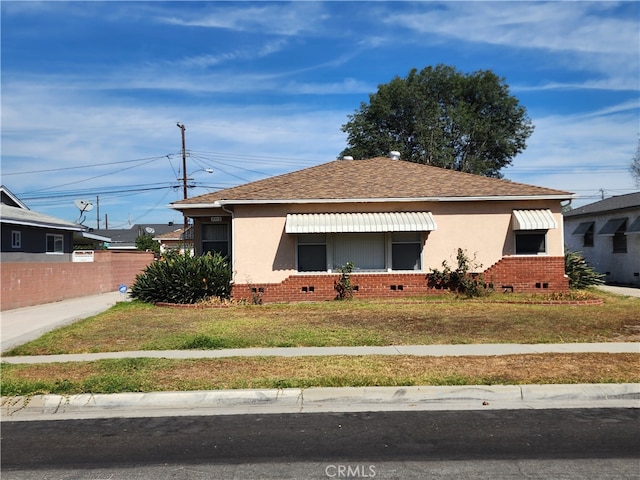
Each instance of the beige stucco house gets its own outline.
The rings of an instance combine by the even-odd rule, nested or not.
[[[441,269],[443,260],[455,267],[457,248],[463,248],[478,265],[478,271],[496,289],[519,292],[564,291],[569,287],[564,272],[563,223],[560,203],[573,197],[568,192],[464,173],[388,158],[383,157],[364,160],[339,160],[173,203],[170,207],[181,211],[194,220],[194,238],[196,255],[215,250],[229,256],[233,269],[233,296],[239,298],[260,295],[264,301],[291,301],[335,298],[334,283],[342,266],[351,261],[355,266],[352,278],[356,297],[408,296],[428,293],[427,276],[432,268]]]

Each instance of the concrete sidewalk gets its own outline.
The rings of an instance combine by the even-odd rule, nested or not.
[[[4,363],[18,364],[77,362],[124,358],[206,359],[237,357],[275,357],[343,356],[384,355],[433,356],[493,356],[527,354],[560,353],[640,353],[640,342],[612,343],[597,343],[539,344],[492,344],[424,345],[374,346],[354,347],[296,347],[207,350],[177,350],[104,352],[96,353],[1,357]]]
[[[51,303],[9,310],[0,312],[0,351],[3,352],[11,348],[35,339],[47,332],[60,327],[105,311],[118,302],[128,300],[126,296],[117,292],[82,297]]]

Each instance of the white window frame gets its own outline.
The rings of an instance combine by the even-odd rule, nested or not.
[[[57,255],[64,254],[64,235],[60,234],[46,234],[46,254]],[[49,238],[53,238],[53,249],[51,252],[49,249]]]
[[[21,234],[22,232],[18,230],[12,230],[11,233],[11,248],[16,249],[20,249],[22,248],[21,243]]]
[[[548,230],[515,230],[514,233],[514,254],[518,256],[531,256],[548,255]],[[518,252],[517,241],[519,236],[527,236],[527,235],[531,236],[536,235],[544,235],[544,251],[522,253]]]

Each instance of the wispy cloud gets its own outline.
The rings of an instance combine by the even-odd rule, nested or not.
[[[215,28],[243,32],[254,32],[258,30],[263,34],[271,34],[293,36],[315,31],[329,16],[323,12],[324,7],[319,2],[297,2],[266,4],[243,4],[243,2],[237,2],[224,6],[219,6],[214,3],[206,4],[201,10],[194,13],[174,13],[170,16],[157,16],[157,21],[169,24],[190,27]]]

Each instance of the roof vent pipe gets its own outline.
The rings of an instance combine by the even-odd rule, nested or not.
[[[353,157],[351,156],[344,156],[343,155],[342,160],[349,161],[353,160]]]
[[[400,158],[400,152],[396,151],[391,151],[389,154],[389,158],[393,160],[399,160]]]

